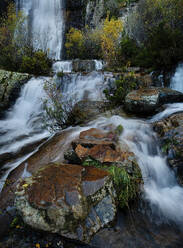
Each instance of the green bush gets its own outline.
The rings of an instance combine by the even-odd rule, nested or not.
[[[180,30],[176,29],[173,30],[169,27],[162,23],[157,27],[153,29],[151,34],[144,46],[141,48],[137,56],[136,57],[136,61],[140,66],[147,67],[147,68],[151,67],[155,70],[160,70],[165,71],[172,70],[170,69],[176,65],[176,64],[182,60],[183,56],[183,45],[182,47],[183,34]]]
[[[135,40],[131,39],[127,36],[123,36],[120,43],[119,54],[119,58],[121,65],[125,65],[128,64],[132,65],[136,65],[136,57],[138,52],[139,54],[139,47],[137,45]]]
[[[7,14],[0,19],[0,67],[6,70],[22,72],[25,72],[37,75],[48,75],[51,68],[51,62],[49,58],[48,60],[47,54],[42,51],[34,51],[31,45],[31,41],[26,38],[25,33],[24,27],[25,17],[22,12],[16,13],[15,5],[11,3],[8,7]]]
[[[28,55],[23,55],[22,57],[22,61],[20,66],[20,70],[21,72],[25,72],[36,75],[48,75],[50,71],[51,67],[51,61],[43,51],[34,51],[36,52],[32,52],[32,56]]]
[[[113,88],[108,88],[104,90],[104,93],[107,99],[110,103],[113,106],[117,106],[123,104],[126,96],[129,92],[138,88],[138,79],[132,74],[128,74],[126,75],[121,75],[119,79],[115,81],[115,84]]]

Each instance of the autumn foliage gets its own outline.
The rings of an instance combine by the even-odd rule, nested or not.
[[[67,54],[69,58],[101,58],[105,60],[109,65],[115,64],[117,55],[117,48],[118,50],[120,36],[123,28],[122,21],[118,19],[112,18],[110,19],[108,14],[103,23],[100,27],[94,29],[90,29],[86,27],[82,30],[71,28],[68,33],[66,38],[67,38],[65,46],[67,50]]]

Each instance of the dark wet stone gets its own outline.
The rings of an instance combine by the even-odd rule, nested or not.
[[[54,164],[52,163],[42,168],[31,177],[23,179],[19,183],[16,194],[16,206],[23,218],[25,222],[34,228],[59,234],[70,239],[78,240],[88,243],[92,235],[105,225],[110,223],[115,217],[116,211],[115,192],[112,180],[108,172],[100,169],[89,167],[83,167],[78,165],[66,164]],[[94,222],[91,228],[87,229],[84,223],[87,218],[91,208],[94,208],[97,204],[98,206],[97,210],[100,215],[97,218],[102,220],[96,224]],[[110,207],[110,215],[106,214],[108,211]],[[98,208],[101,208],[102,212],[98,210]]]

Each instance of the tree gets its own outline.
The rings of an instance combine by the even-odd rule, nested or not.
[[[116,63],[117,59],[117,49],[119,42],[119,40],[123,27],[122,21],[118,19],[114,19],[114,18],[109,19],[109,14],[108,14],[104,22],[103,27],[101,31],[101,44],[102,52],[104,60],[109,64],[107,65],[113,65]]]

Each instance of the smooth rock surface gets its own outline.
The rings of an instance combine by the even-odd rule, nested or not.
[[[171,89],[165,88],[158,88],[153,87],[155,88],[142,88],[138,90],[133,91],[128,94],[127,95],[125,99],[125,107],[127,111],[132,112],[136,114],[152,114],[157,111],[160,106],[164,104],[176,102],[182,102],[183,100],[183,94],[180,92]]]
[[[113,185],[112,180],[107,172],[102,170],[90,167],[85,168],[81,166],[68,164],[55,164],[51,163],[41,169],[31,177],[21,180],[17,188],[15,204],[18,210],[26,223],[35,228],[54,233],[57,233],[65,237],[78,240],[86,243],[90,241],[91,236],[103,227],[114,220],[116,213],[115,199],[116,195]]]

